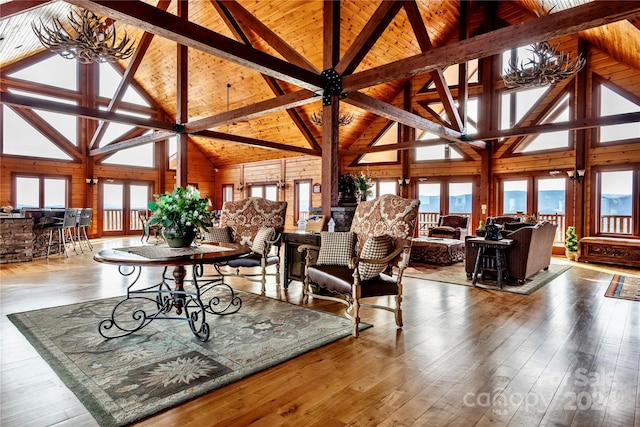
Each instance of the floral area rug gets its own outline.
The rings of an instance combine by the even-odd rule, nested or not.
[[[547,271],[542,270],[530,277],[522,284],[518,284],[517,281],[513,281],[509,284],[503,284],[502,290],[497,284],[496,280],[489,280],[482,282],[479,277],[475,286],[482,289],[502,291],[505,292],[529,295],[542,287],[572,267],[564,264],[555,264],[552,262]],[[464,267],[464,262],[460,262],[446,267],[427,264],[421,264],[412,262],[405,271],[405,276],[413,278],[442,282],[467,286],[474,286],[471,279],[467,279],[466,273]]]
[[[196,340],[186,321],[155,320],[144,328],[127,336],[107,340],[98,333],[98,323],[110,316],[114,305],[125,297],[113,298],[13,314],[8,316],[99,423],[103,426],[122,426],[176,405],[311,350],[350,335],[353,323],[343,317],[248,293],[236,291],[242,299],[242,306],[237,313],[222,316],[206,315],[211,329],[211,338],[205,343]],[[365,323],[361,329],[371,327]]]
[[[606,297],[632,300],[636,301],[640,301],[640,277],[636,276],[628,276],[617,274],[615,274],[612,279],[610,284],[605,294]]]

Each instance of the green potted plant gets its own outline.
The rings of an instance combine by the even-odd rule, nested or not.
[[[362,171],[359,172],[359,173],[353,176],[355,185],[359,195],[361,201],[365,201],[367,197],[371,194],[371,189],[374,184],[369,176]]]
[[[338,183],[339,199],[338,201],[339,205],[343,205],[354,204],[358,202],[356,197],[358,189],[357,188],[354,175],[347,173],[339,176]]]
[[[154,195],[155,200],[148,201],[148,207],[153,213],[146,226],[158,225],[162,227],[162,233],[170,247],[189,247],[195,237],[197,228],[204,229],[210,225],[212,212],[208,210],[208,199],[201,198],[199,190],[191,186],[185,188],[177,187],[172,193],[167,192],[160,195]]]
[[[566,231],[565,249],[565,253],[568,259],[572,261],[577,261],[578,249],[578,240],[577,236],[575,232],[575,226],[569,226]]]

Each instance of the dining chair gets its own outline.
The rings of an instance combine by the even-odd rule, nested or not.
[[[75,240],[74,235],[76,228],[79,208],[66,208],[62,220],[55,223],[50,226],[49,235],[49,241],[47,249],[47,259],[49,256],[51,247],[54,245],[53,238],[54,231],[57,231],[58,237],[58,250],[61,254],[64,247],[64,252],[67,257],[69,256],[67,246],[70,244],[77,255],[78,253],[75,246]]]

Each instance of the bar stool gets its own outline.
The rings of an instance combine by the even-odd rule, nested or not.
[[[83,254],[83,241],[91,252],[93,249],[92,245],[88,238],[86,229],[91,225],[92,215],[93,208],[84,208],[79,210],[79,216],[75,232],[76,239],[80,248]]]
[[[63,220],[50,226],[49,241],[47,252],[47,258],[49,257],[51,245],[53,247],[53,234],[54,230],[58,230],[58,249],[61,254],[63,246],[64,252],[67,257],[69,256],[67,248],[67,244],[71,244],[75,253],[78,254],[78,253],[75,247],[75,242],[73,234],[76,228],[78,213],[78,208],[67,208],[65,210]]]

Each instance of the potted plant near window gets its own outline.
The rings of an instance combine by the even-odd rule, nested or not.
[[[568,259],[572,261],[577,261],[578,255],[578,241],[574,226],[569,226],[566,232],[565,249],[565,253]]]
[[[366,201],[366,199],[371,193],[371,189],[374,185],[372,181],[368,175],[361,171],[358,174],[354,175],[354,182],[358,192],[359,197],[361,201]]]
[[[349,173],[347,174],[343,174],[339,176],[338,185],[339,196],[338,201],[338,205],[353,205],[357,203],[357,191],[358,191],[355,180],[354,175]]]
[[[155,199],[148,202],[148,208],[153,212],[147,226],[161,225],[163,235],[169,246],[173,248],[190,246],[196,234],[196,229],[203,229],[210,225],[212,212],[208,210],[208,199],[201,198],[199,190],[191,186],[185,188],[177,187],[172,193],[167,192],[161,195],[154,195]]]

